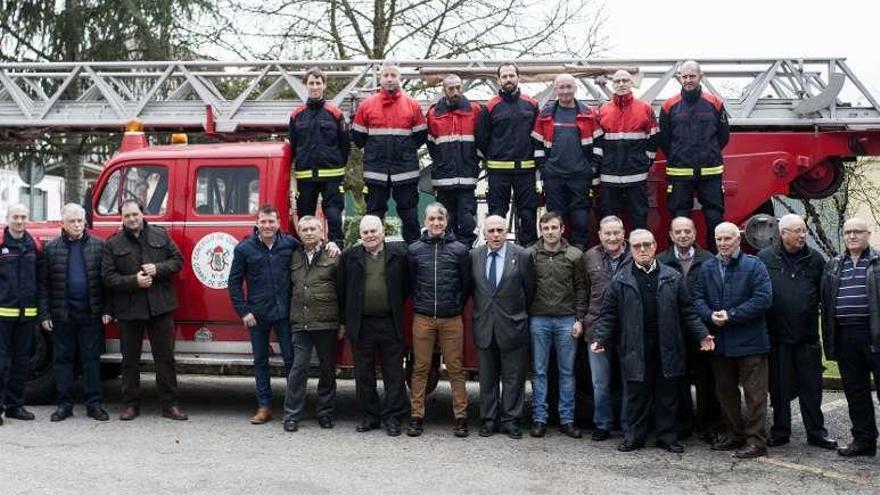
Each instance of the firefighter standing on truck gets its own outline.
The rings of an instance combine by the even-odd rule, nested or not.
[[[602,130],[601,145],[602,158],[600,179],[600,217],[612,215],[621,216],[621,198],[626,196],[626,206],[633,228],[647,229],[648,200],[647,191],[648,172],[654,160],[657,147],[656,139],[659,129],[651,105],[633,96],[632,89],[633,81],[631,73],[621,69],[612,75],[613,98],[599,109],[599,119]]]
[[[478,134],[481,138],[478,146],[484,156],[488,175],[488,186],[487,199],[489,214],[507,218],[512,188],[518,223],[515,227],[518,245],[529,246],[537,240],[536,214],[538,203],[536,188],[536,167],[534,146],[530,136],[539,111],[537,101],[523,94],[518,87],[520,72],[514,63],[500,65],[497,70],[498,82],[501,86],[500,92],[487,102],[487,110],[480,120]]]
[[[571,230],[571,243],[579,249],[586,249],[590,203],[590,190],[601,149],[594,146],[594,138],[601,135],[596,112],[575,99],[576,81],[572,74],[562,73],[554,79],[554,89],[558,99],[545,105],[536,121],[532,136],[535,140],[535,153],[544,185],[547,211],[554,212],[566,218]]]
[[[722,150],[729,142],[729,125],[722,99],[702,90],[701,82],[703,74],[698,63],[693,60],[682,63],[677,77],[682,86],[681,93],[665,101],[660,112],[660,136],[659,143],[667,158],[666,172],[669,183],[667,193],[667,205],[672,217],[686,216],[690,218],[692,214],[694,190],[702,207],[706,223],[707,246],[710,250],[715,251],[713,234],[716,226],[723,221],[724,207],[724,195],[722,182],[723,168]]]
[[[366,214],[384,219],[389,197],[393,194],[398,214],[402,222],[404,242],[411,243],[417,240],[420,235],[418,216],[418,182],[420,174],[418,149],[426,141],[427,125],[418,102],[404,93],[400,87],[401,76],[399,66],[386,62],[380,69],[380,92],[368,98],[358,106],[352,126],[352,139],[357,146],[363,149],[363,176],[366,187]]]
[[[436,198],[448,211],[448,230],[454,233],[458,240],[468,247],[472,246],[477,236],[475,232],[477,205],[475,190],[479,168],[479,153],[476,147],[476,133],[480,115],[486,110],[478,103],[469,101],[463,94],[461,78],[453,73],[445,77],[443,81],[444,94],[439,101],[430,107],[427,114],[428,132],[427,147],[433,162],[431,168],[432,184],[436,192]]]
[[[319,194],[322,200],[322,209],[328,224],[329,240],[343,246],[342,214],[344,207],[344,196],[342,185],[350,149],[350,139],[342,112],[335,104],[324,100],[325,74],[315,66],[306,72],[305,81],[308,91],[308,100],[293,110],[290,118],[289,137],[294,159],[294,175],[297,185],[296,205],[298,217],[315,215]]]

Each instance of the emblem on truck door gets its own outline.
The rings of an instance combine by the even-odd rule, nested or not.
[[[233,250],[237,243],[236,239],[228,233],[222,232],[213,232],[202,237],[197,243],[192,251],[191,260],[193,272],[201,283],[210,289],[226,289],[233,256]]]

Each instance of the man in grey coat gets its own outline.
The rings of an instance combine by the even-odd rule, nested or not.
[[[526,250],[507,240],[507,221],[502,217],[493,214],[484,220],[483,231],[486,244],[470,251],[473,279],[474,300],[472,332],[479,355],[480,379],[480,412],[483,423],[478,435],[486,438],[499,430],[514,439],[522,438],[522,433],[517,423],[523,413],[524,389],[530,338],[528,322],[528,308],[534,294],[535,276],[530,256]]]

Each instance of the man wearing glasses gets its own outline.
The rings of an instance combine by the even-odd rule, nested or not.
[[[880,279],[880,255],[869,246],[870,232],[864,219],[854,217],[844,223],[844,243],[847,250],[828,262],[823,273],[821,287],[821,296],[823,304],[822,321],[823,343],[827,359],[837,361],[848,405],[853,439],[848,446],[838,449],[839,456],[875,456],[878,433],[871,393],[870,376],[872,372],[876,383],[880,383],[880,311],[877,290]]]
[[[773,303],[766,317],[771,344],[769,361],[770,371],[770,395],[773,408],[773,424],[767,444],[772,447],[788,444],[791,433],[791,399],[798,395],[801,414],[806,431],[808,444],[826,449],[836,449],[837,442],[828,438],[821,409],[822,395],[822,363],[818,324],[819,296],[822,273],[825,263],[820,253],[806,245],[807,229],[802,217],[789,213],[779,219],[780,243],[763,249],[758,255],[767,268],[773,289]]]
[[[675,429],[680,386],[679,382],[685,374],[685,342],[682,338],[682,329],[686,329],[688,340],[699,342],[701,351],[711,351],[714,347],[713,339],[693,309],[690,296],[681,274],[668,266],[658,263],[655,257],[656,243],[652,233],[643,229],[636,229],[629,234],[633,262],[630,269],[624,270],[614,277],[607,289],[600,317],[591,349],[592,353],[603,353],[607,345],[618,342],[622,373],[625,385],[629,429],[624,432],[624,440],[617,449],[623,453],[642,448],[645,444],[652,412],[656,431],[656,446],[673,453],[683,453],[684,447],[678,443]]]

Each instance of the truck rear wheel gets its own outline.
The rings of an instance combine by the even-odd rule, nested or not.
[[[36,325],[30,361],[30,372],[25,389],[25,400],[27,404],[48,404],[54,402],[56,395],[56,376],[54,366],[54,352],[51,334]]]
[[[432,393],[436,388],[439,382],[440,370],[439,371],[441,355],[435,352],[432,356],[432,361],[429,370],[425,391],[425,395]],[[407,387],[412,391],[412,378],[415,362],[414,354],[410,351],[405,354],[404,359],[404,367],[405,379]]]

